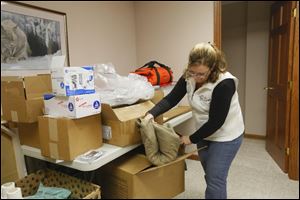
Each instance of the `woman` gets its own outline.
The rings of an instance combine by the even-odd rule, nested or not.
[[[241,144],[244,131],[244,124],[237,91],[238,79],[226,71],[226,61],[221,51],[211,44],[207,43],[199,43],[191,51],[189,55],[189,61],[183,76],[179,80],[171,92],[146,114],[145,119],[151,120],[155,117],[167,111],[176,105],[187,94],[189,103],[192,109],[193,117],[196,123],[196,131],[191,136],[181,136],[181,143],[187,145],[192,144],[197,144],[197,147],[207,146],[208,147],[198,152],[199,158],[205,173],[205,178],[207,186],[205,193],[205,198],[210,199],[227,199],[227,177],[230,166]]]

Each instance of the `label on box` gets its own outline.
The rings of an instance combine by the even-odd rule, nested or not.
[[[94,78],[94,67],[92,66],[86,66],[82,67],[71,67],[55,68],[51,68],[51,73],[52,85],[53,93],[57,95],[68,96],[78,95],[85,94],[90,94],[95,93]]]
[[[110,140],[112,137],[112,131],[110,126],[102,125],[102,135],[103,139]]]
[[[45,114],[58,117],[80,118],[100,113],[101,111],[101,105],[100,100],[99,93],[93,93],[95,94],[90,94],[71,96],[68,97],[56,96],[52,94],[48,94],[44,95]]]

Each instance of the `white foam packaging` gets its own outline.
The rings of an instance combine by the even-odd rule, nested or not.
[[[94,74],[94,66],[83,66],[81,67],[56,67],[58,68],[53,67],[51,68],[51,72],[52,90],[55,95],[68,96],[78,95],[83,94],[88,94],[95,93]]]
[[[66,117],[75,119],[84,117],[100,113],[101,111],[101,106],[100,97],[99,93],[96,93],[92,94],[88,94],[65,97],[67,96],[58,96],[51,94],[45,94],[44,97],[45,114],[57,117]]]

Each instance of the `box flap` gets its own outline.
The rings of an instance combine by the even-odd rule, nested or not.
[[[145,113],[149,111],[154,105],[151,101],[147,101],[145,102],[144,102],[128,106],[117,108],[113,109],[117,117],[120,121],[126,121],[134,119],[136,119],[145,115]]]
[[[48,93],[52,91],[51,84],[51,79],[50,74],[44,74],[46,75],[30,76],[24,77],[24,86],[26,91],[26,95],[28,99],[32,98],[41,97],[45,94],[43,93]]]
[[[160,100],[164,98],[164,92],[160,89],[156,90],[155,90],[153,98],[150,100],[155,104],[157,104]]]
[[[7,98],[19,98],[26,99],[25,94],[23,82],[23,78],[21,77],[13,76],[10,76],[6,77],[1,77],[1,94],[2,94]]]
[[[23,77],[21,76],[5,76],[1,77],[1,82],[4,82],[17,81],[23,82]]]
[[[118,120],[123,122],[126,121],[139,118],[140,117],[144,116],[147,111],[149,111],[153,106],[154,108],[154,104],[149,100],[144,102],[131,105],[127,106],[124,106],[116,108],[112,108],[110,105],[106,104],[101,104],[102,108],[102,112],[101,113],[104,119],[109,120]]]
[[[50,74],[42,74],[44,75],[26,76],[7,76],[1,77],[1,84],[5,90],[6,93],[11,97],[22,97],[26,99],[29,99],[38,97],[42,97],[44,93],[48,93],[52,91]]]
[[[131,174],[136,174],[149,167],[152,166],[152,165],[145,156],[145,155],[140,154],[136,154],[123,161],[118,165],[118,168],[122,170]]]
[[[177,107],[172,109],[164,113],[163,117],[163,121],[164,123],[178,116],[188,112],[191,111],[191,107],[189,106],[179,106]]]
[[[101,114],[104,119],[111,120],[118,120],[118,118],[114,112],[112,108],[109,104],[101,104],[101,110],[102,108]]]
[[[165,166],[171,165],[177,162],[179,162],[187,158],[196,152],[207,147],[208,146],[204,146],[204,147],[199,148],[189,153],[186,153],[177,157],[178,158],[173,161],[169,163],[163,165],[152,167],[141,172],[139,173],[144,173],[155,170],[159,168],[161,168]]]

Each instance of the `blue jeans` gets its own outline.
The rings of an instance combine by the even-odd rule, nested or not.
[[[205,173],[205,177],[207,188],[206,186],[205,197],[207,199],[227,199],[227,178],[229,169],[232,162],[242,142],[243,134],[235,139],[231,141],[225,142],[218,142],[202,140],[197,144],[198,148],[205,146],[209,146],[207,148],[203,149],[198,152],[199,158]]]

